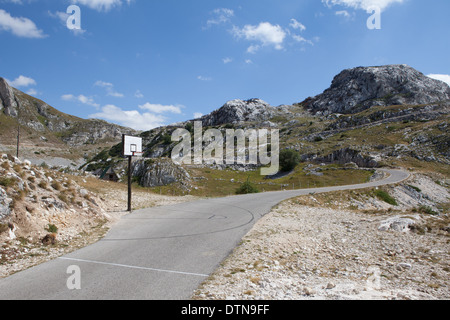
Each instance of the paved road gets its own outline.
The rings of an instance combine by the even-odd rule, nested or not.
[[[314,192],[318,193],[378,186],[400,182],[410,176],[406,172],[395,170],[386,170],[390,175],[387,179],[376,182],[357,185],[288,191],[272,192],[198,201],[136,211],[126,216],[112,228],[105,238],[95,244],[68,255],[0,280],[0,299],[43,300],[73,299],[78,300],[96,300],[129,299],[170,300],[189,299],[194,291],[218,266],[229,254],[259,218],[268,213],[273,206],[286,199]],[[78,266],[81,276],[81,290],[68,290],[67,282],[72,273],[67,273],[70,266]]]

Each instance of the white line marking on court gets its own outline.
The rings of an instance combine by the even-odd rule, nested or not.
[[[102,262],[94,261],[79,259],[67,258],[61,257],[57,259],[72,261],[96,264],[113,266],[127,268],[145,270],[159,272],[171,273],[178,274],[196,276],[203,277],[207,277],[210,275],[202,274],[185,272],[169,270],[159,269],[154,268],[142,267],[127,265],[111,263]]]

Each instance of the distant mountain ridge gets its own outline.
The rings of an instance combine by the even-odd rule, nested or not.
[[[310,97],[301,104],[313,113],[320,112],[325,115],[336,113],[345,114],[357,113],[375,106],[406,105],[417,105],[435,103],[450,100],[450,87],[445,83],[441,81],[432,79],[426,76],[422,73],[407,65],[384,65],[386,66],[366,67],[359,67],[345,70],[340,73],[334,78],[330,87],[321,94],[314,97]]]
[[[85,144],[94,144],[102,140],[120,140],[123,134],[137,134],[137,131],[101,120],[93,119],[87,120],[63,113],[52,107],[40,100],[30,96],[17,89],[10,86],[4,78],[0,78],[0,115],[4,115],[11,118],[18,119],[21,125],[25,126],[38,135],[51,135],[56,137],[68,145],[73,147]]]
[[[70,153],[80,152],[89,168],[93,169],[111,166],[122,161],[120,143],[122,134],[141,135],[144,145],[144,158],[169,158],[175,143],[171,141],[172,132],[178,128],[185,128],[193,133],[193,121],[201,121],[204,128],[213,127],[224,132],[228,129],[279,128],[281,147],[299,150],[305,159],[326,158],[334,153],[340,157],[340,150],[354,149],[360,144],[359,151],[389,154],[395,154],[396,150],[407,150],[401,146],[410,144],[416,146],[407,153],[416,159],[435,159],[442,163],[450,162],[449,136],[446,132],[450,105],[450,87],[443,82],[429,78],[407,65],[388,65],[376,67],[361,67],[345,70],[335,76],[330,87],[321,94],[299,103],[274,107],[261,99],[231,100],[216,110],[199,118],[157,128],[144,132],[139,132],[100,120],[86,120],[62,113],[43,102],[9,86],[5,80],[0,78],[0,143],[6,140],[13,145],[19,107],[22,112],[19,117],[20,124],[30,129],[28,134],[38,136],[31,144],[31,152],[35,151],[36,140],[53,137],[45,146],[45,156],[49,156],[48,149],[59,143],[61,149],[71,147]],[[372,138],[362,134],[352,139],[346,138],[353,132],[384,125],[377,134],[392,136],[391,145],[381,148],[385,144],[384,140],[368,143]],[[413,122],[417,130],[393,138],[397,127],[408,126]],[[421,123],[432,123],[433,131],[425,131]],[[419,139],[423,143],[417,148]]]
[[[237,99],[231,100],[212,112],[199,118],[160,127],[141,133],[145,160],[140,162],[134,176],[141,185],[149,187],[164,185],[172,180],[185,183],[181,188],[194,183],[198,177],[184,179],[179,175],[173,175],[177,170],[170,158],[176,143],[171,138],[174,131],[180,127],[189,131],[192,138],[195,133],[194,122],[201,121],[204,129],[211,128],[217,129],[226,137],[226,130],[269,129],[279,129],[280,149],[292,149],[298,152],[302,161],[313,164],[334,163],[351,167],[371,167],[403,161],[406,166],[418,161],[443,165],[450,164],[450,139],[448,132],[450,101],[450,88],[444,83],[427,77],[410,67],[403,65],[360,68],[345,70],[335,77],[331,87],[322,94],[299,103],[275,107],[260,99],[241,100]],[[119,171],[123,170],[123,161],[117,150],[122,149],[119,144],[90,159],[86,164],[87,171],[112,167]],[[200,169],[251,171],[254,167],[247,165],[219,165],[200,164]],[[305,170],[305,175],[321,175],[320,171]],[[187,170],[198,170],[198,166],[186,166]],[[158,173],[155,165],[165,169]],[[203,145],[204,149],[210,141],[204,141]]]

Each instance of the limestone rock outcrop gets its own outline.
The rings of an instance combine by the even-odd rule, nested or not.
[[[360,67],[344,70],[334,78],[330,88],[326,90],[321,94],[315,97],[309,98],[302,103],[306,108],[315,113],[319,112],[324,115],[328,115],[333,113],[348,114],[360,112],[375,106],[404,105],[415,105],[428,104],[450,100],[450,87],[445,83],[428,77],[413,68],[406,65],[385,65],[387,66],[367,67]]]

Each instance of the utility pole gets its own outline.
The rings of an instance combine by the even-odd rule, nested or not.
[[[19,154],[20,138],[20,103],[17,98],[16,100],[17,106],[18,111],[17,109],[17,148],[16,157],[19,158]]]

